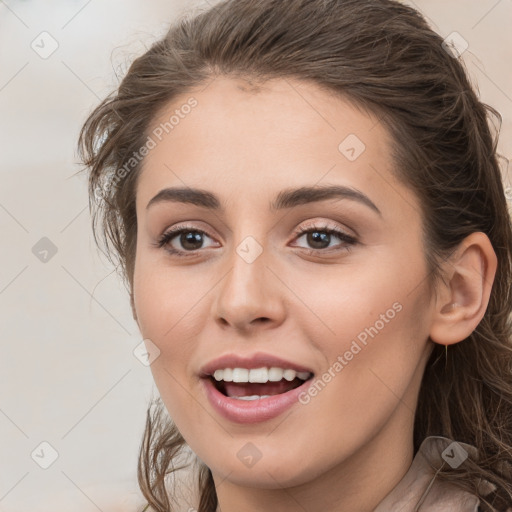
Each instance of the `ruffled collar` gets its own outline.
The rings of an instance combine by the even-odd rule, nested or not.
[[[465,443],[457,442],[442,436],[429,436],[424,439],[408,471],[396,486],[377,507],[373,512],[478,512],[480,501],[478,497],[448,482],[444,482],[437,478],[439,470],[449,464],[454,467],[462,463],[467,456],[477,459],[479,451],[473,446]],[[485,496],[495,488],[486,481],[481,490]]]

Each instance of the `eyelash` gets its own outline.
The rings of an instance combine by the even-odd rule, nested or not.
[[[163,234],[154,245],[159,248],[165,248],[165,250],[174,256],[181,257],[195,257],[200,249],[193,251],[183,251],[175,249],[169,245],[171,241],[179,235],[185,232],[193,232],[213,238],[206,231],[195,228],[197,227],[184,225],[172,228]],[[326,225],[322,226],[316,225],[308,225],[300,229],[294,234],[295,238],[299,238],[303,235],[313,232],[319,232],[334,235],[342,241],[346,245],[340,249],[333,249],[349,252],[353,245],[357,244],[357,240],[351,236],[338,229],[330,227]],[[332,252],[332,248],[328,249],[310,249],[309,254],[316,254],[320,252]],[[303,246],[302,249],[307,250]]]

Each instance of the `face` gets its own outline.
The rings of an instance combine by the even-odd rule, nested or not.
[[[431,313],[419,203],[412,191],[395,179],[390,155],[391,141],[378,119],[309,83],[274,79],[255,92],[236,79],[216,78],[207,88],[176,98],[152,124],[155,130],[179,109],[179,122],[155,139],[156,144],[147,154],[137,188],[137,242],[134,281],[134,306],[141,333],[160,353],[150,367],[163,401],[187,443],[219,480],[266,489],[305,484],[328,471],[366,461],[377,469],[383,450],[391,456],[397,443],[410,442],[418,389],[431,347],[428,340]],[[249,368],[297,369],[299,373],[254,372]],[[216,377],[204,377],[218,368],[242,368]],[[224,380],[263,380],[259,383],[226,382]],[[252,401],[235,396],[270,396]],[[159,194],[164,189],[179,189],[185,192]],[[194,108],[181,108],[193,97]],[[241,358],[216,362],[222,356]],[[293,190],[314,189],[301,194]],[[196,189],[208,195],[191,194]]]

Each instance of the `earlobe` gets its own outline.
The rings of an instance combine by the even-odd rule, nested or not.
[[[470,235],[463,240],[458,248],[449,259],[442,265],[446,279],[439,287],[431,326],[430,337],[434,342],[445,345],[454,344],[467,338],[475,329],[483,317],[488,304],[497,266],[497,258],[491,243],[487,236],[481,231]]]

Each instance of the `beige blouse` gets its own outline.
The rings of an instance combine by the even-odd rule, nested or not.
[[[449,465],[456,467],[469,455],[476,458],[478,453],[475,447],[461,442],[453,443],[450,439],[440,436],[428,436],[421,444],[408,471],[402,479],[373,512],[479,512],[480,498],[450,483],[440,481],[437,477],[438,470]],[[486,496],[496,488],[488,482],[484,482],[480,487],[481,495]],[[512,508],[508,508],[506,512],[512,512]]]

